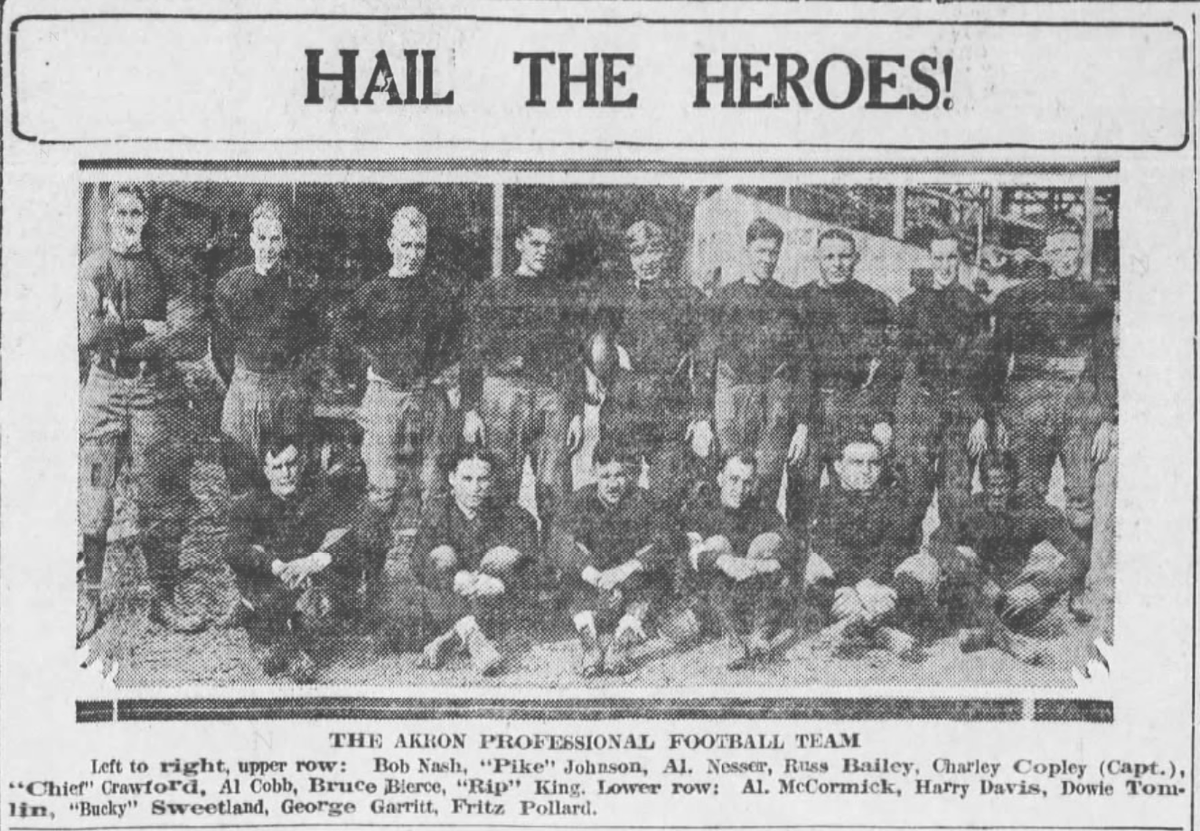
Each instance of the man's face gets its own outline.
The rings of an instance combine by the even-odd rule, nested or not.
[[[957,240],[951,239],[936,239],[931,242],[930,253],[933,269],[934,288],[943,289],[956,283],[959,278],[960,259],[959,246]]]
[[[115,245],[124,248],[141,242],[142,234],[147,218],[145,206],[137,196],[127,193],[118,193],[110,206],[109,221],[111,240]]]
[[[1079,273],[1082,263],[1082,242],[1079,235],[1069,231],[1051,235],[1046,240],[1042,253],[1042,259],[1050,269],[1050,276],[1054,279],[1074,279]]]
[[[394,224],[388,242],[388,246],[394,258],[393,266],[397,276],[404,277],[415,276],[420,270],[425,258],[427,243],[427,229],[405,222]]]
[[[818,246],[818,261],[822,282],[828,285],[835,285],[844,283],[852,279],[859,256],[854,243],[834,237],[827,237]]]
[[[256,219],[252,226],[250,243],[255,256],[255,264],[257,269],[264,271],[274,267],[281,258],[286,245],[283,227],[282,223],[275,217],[264,216]]]
[[[492,486],[492,467],[489,462],[478,459],[465,459],[460,461],[448,477],[454,499],[461,509],[473,512],[479,509],[491,492]]]
[[[984,487],[986,510],[990,513],[998,513],[1003,511],[1007,508],[1013,492],[1013,483],[1010,474],[1002,468],[993,468],[988,471]]]
[[[842,486],[845,490],[864,491],[871,489],[877,482],[881,473],[880,449],[874,443],[856,442],[846,445],[841,459],[836,461],[834,465]]]
[[[553,234],[550,230],[541,228],[530,228],[517,239],[516,246],[521,258],[520,270],[525,273],[536,275],[541,274],[547,267],[553,252],[554,242]]]
[[[661,276],[667,257],[666,247],[658,243],[652,243],[645,245],[633,246],[630,250],[630,259],[632,270],[639,281],[655,280]]]
[[[292,495],[298,487],[302,465],[302,458],[300,453],[294,445],[290,445],[276,455],[267,454],[264,466],[264,471],[272,493],[281,498],[286,498]]]
[[[720,501],[723,506],[732,509],[740,509],[753,490],[755,475],[755,466],[737,458],[730,458],[717,478],[720,494]]]
[[[772,278],[778,262],[781,246],[780,240],[766,238],[759,238],[749,243],[747,248],[752,274],[760,281],[766,281]]]
[[[629,488],[631,481],[627,465],[620,461],[612,461],[595,466],[595,474],[599,498],[607,505],[614,506],[622,500]]]

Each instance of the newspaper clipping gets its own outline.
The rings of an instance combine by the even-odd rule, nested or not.
[[[0,826],[11,831],[381,827],[559,828],[1192,829],[1195,803],[1197,181],[1195,4],[640,2],[179,2],[12,0],[3,6],[2,391],[0,395]]]

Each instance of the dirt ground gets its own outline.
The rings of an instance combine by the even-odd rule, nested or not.
[[[1111,641],[1113,581],[1112,515],[1114,472],[1109,465],[1101,471],[1097,504],[1110,507],[1099,514],[1089,596],[1096,620],[1082,627],[1060,613],[1061,634],[1043,642],[1052,658],[1044,665],[1030,666],[994,649],[962,655],[954,638],[945,637],[924,645],[922,661],[904,661],[880,649],[834,650],[801,639],[777,661],[752,671],[731,672],[724,668],[729,656],[725,642],[714,639],[680,652],[659,639],[642,646],[635,670],[627,676],[584,680],[577,677],[578,647],[566,626],[551,625],[545,633],[500,644],[507,657],[501,674],[489,679],[476,678],[464,656],[437,673],[420,667],[417,655],[388,653],[367,633],[350,633],[335,644],[321,673],[321,684],[360,687],[514,687],[540,689],[624,687],[657,688],[777,687],[788,688],[872,686],[1017,688],[1074,686],[1070,670],[1098,657],[1092,642],[1099,636]],[[193,636],[169,632],[147,622],[144,568],[139,553],[127,543],[132,526],[127,482],[123,482],[105,580],[105,604],[110,608],[106,624],[89,642],[90,662],[102,661],[117,687],[218,687],[286,685],[291,682],[265,677],[243,629],[215,626]],[[204,459],[193,468],[192,488],[200,506],[185,542],[182,566],[192,572],[180,589],[182,600],[218,619],[236,600],[232,582],[220,556],[229,499],[223,473],[212,452],[201,452]]]

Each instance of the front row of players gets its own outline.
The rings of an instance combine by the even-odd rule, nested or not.
[[[448,493],[426,511],[410,552],[385,567],[388,542],[361,513],[306,473],[303,444],[288,436],[266,444],[262,461],[269,489],[242,497],[232,512],[226,555],[242,596],[241,621],[265,651],[264,671],[309,683],[355,623],[378,632],[387,648],[421,653],[425,665],[438,670],[463,651],[479,675],[495,675],[519,648],[521,633],[566,631],[568,622],[579,636],[582,676],[623,675],[653,652],[644,645],[656,635],[665,649],[682,648],[719,633],[730,643],[729,670],[741,670],[779,659],[800,640],[872,644],[905,657],[919,655],[919,637],[957,630],[963,651],[995,646],[1033,664],[1046,656],[1035,637],[1056,604],[1085,577],[1091,555],[1057,509],[1014,492],[1015,472],[1010,454],[986,456],[981,467],[984,486],[952,523],[942,524],[922,546],[923,501],[900,470],[893,470],[875,438],[866,433],[846,440],[830,484],[821,491],[808,539],[800,538],[760,496],[756,460],[748,454],[725,455],[712,481],[698,481],[679,511],[669,511],[636,483],[640,465],[627,454],[602,441],[593,454],[595,482],[574,492],[544,547],[534,518],[493,486],[503,473],[489,452],[469,445],[447,460]]]

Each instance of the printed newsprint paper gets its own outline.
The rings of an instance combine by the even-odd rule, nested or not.
[[[1197,211],[1196,4],[921,4],[662,2],[10,2],[3,5],[3,302],[0,824],[6,831],[291,828],[812,828],[1182,829],[1194,827]]]

